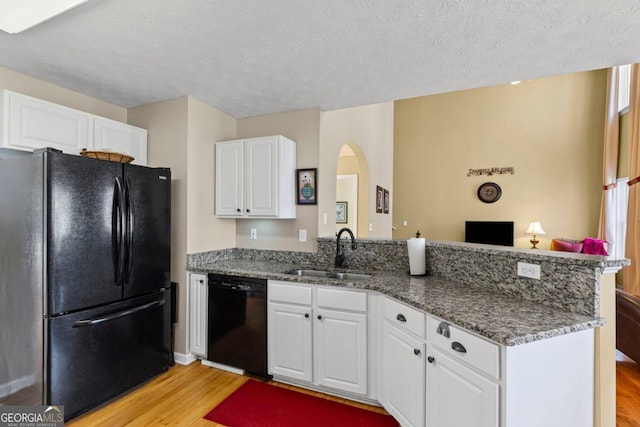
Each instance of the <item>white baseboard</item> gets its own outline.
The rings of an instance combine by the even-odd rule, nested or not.
[[[184,365],[188,365],[192,363],[198,359],[193,353],[184,354],[182,353],[174,352],[174,360],[177,364]]]
[[[8,383],[0,384],[0,398],[7,396],[16,392],[24,388],[34,385],[36,382],[36,374],[31,374],[26,376],[25,376],[9,382]]]
[[[233,367],[226,365],[213,362],[206,360],[202,360],[201,362],[203,365],[219,369],[240,375],[244,375],[244,370]]]

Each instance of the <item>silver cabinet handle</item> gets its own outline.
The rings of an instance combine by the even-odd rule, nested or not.
[[[462,353],[467,353],[467,351],[465,347],[460,343],[456,341],[451,344],[451,348],[455,351]]]
[[[442,335],[447,338],[450,338],[450,335],[449,324],[445,322],[441,322],[438,326],[436,332],[441,335]]]

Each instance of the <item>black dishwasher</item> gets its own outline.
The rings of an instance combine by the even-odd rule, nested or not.
[[[248,374],[268,379],[267,356],[267,328],[266,297],[267,281],[262,279],[248,278],[233,276],[208,274],[208,346],[207,359],[212,362],[226,365],[244,370]]]

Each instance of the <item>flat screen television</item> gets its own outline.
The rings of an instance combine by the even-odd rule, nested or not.
[[[514,246],[514,221],[465,221],[465,242],[507,246]]]

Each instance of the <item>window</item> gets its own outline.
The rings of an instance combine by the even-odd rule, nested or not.
[[[630,78],[631,64],[619,66],[618,99],[618,112],[621,114],[628,112],[630,93]]]
[[[625,242],[627,223],[627,213],[629,188],[627,184],[630,178],[626,177],[617,179],[616,184],[616,188],[610,191],[614,191],[615,227],[615,239],[608,249],[608,254],[617,258],[624,258],[625,254]]]

